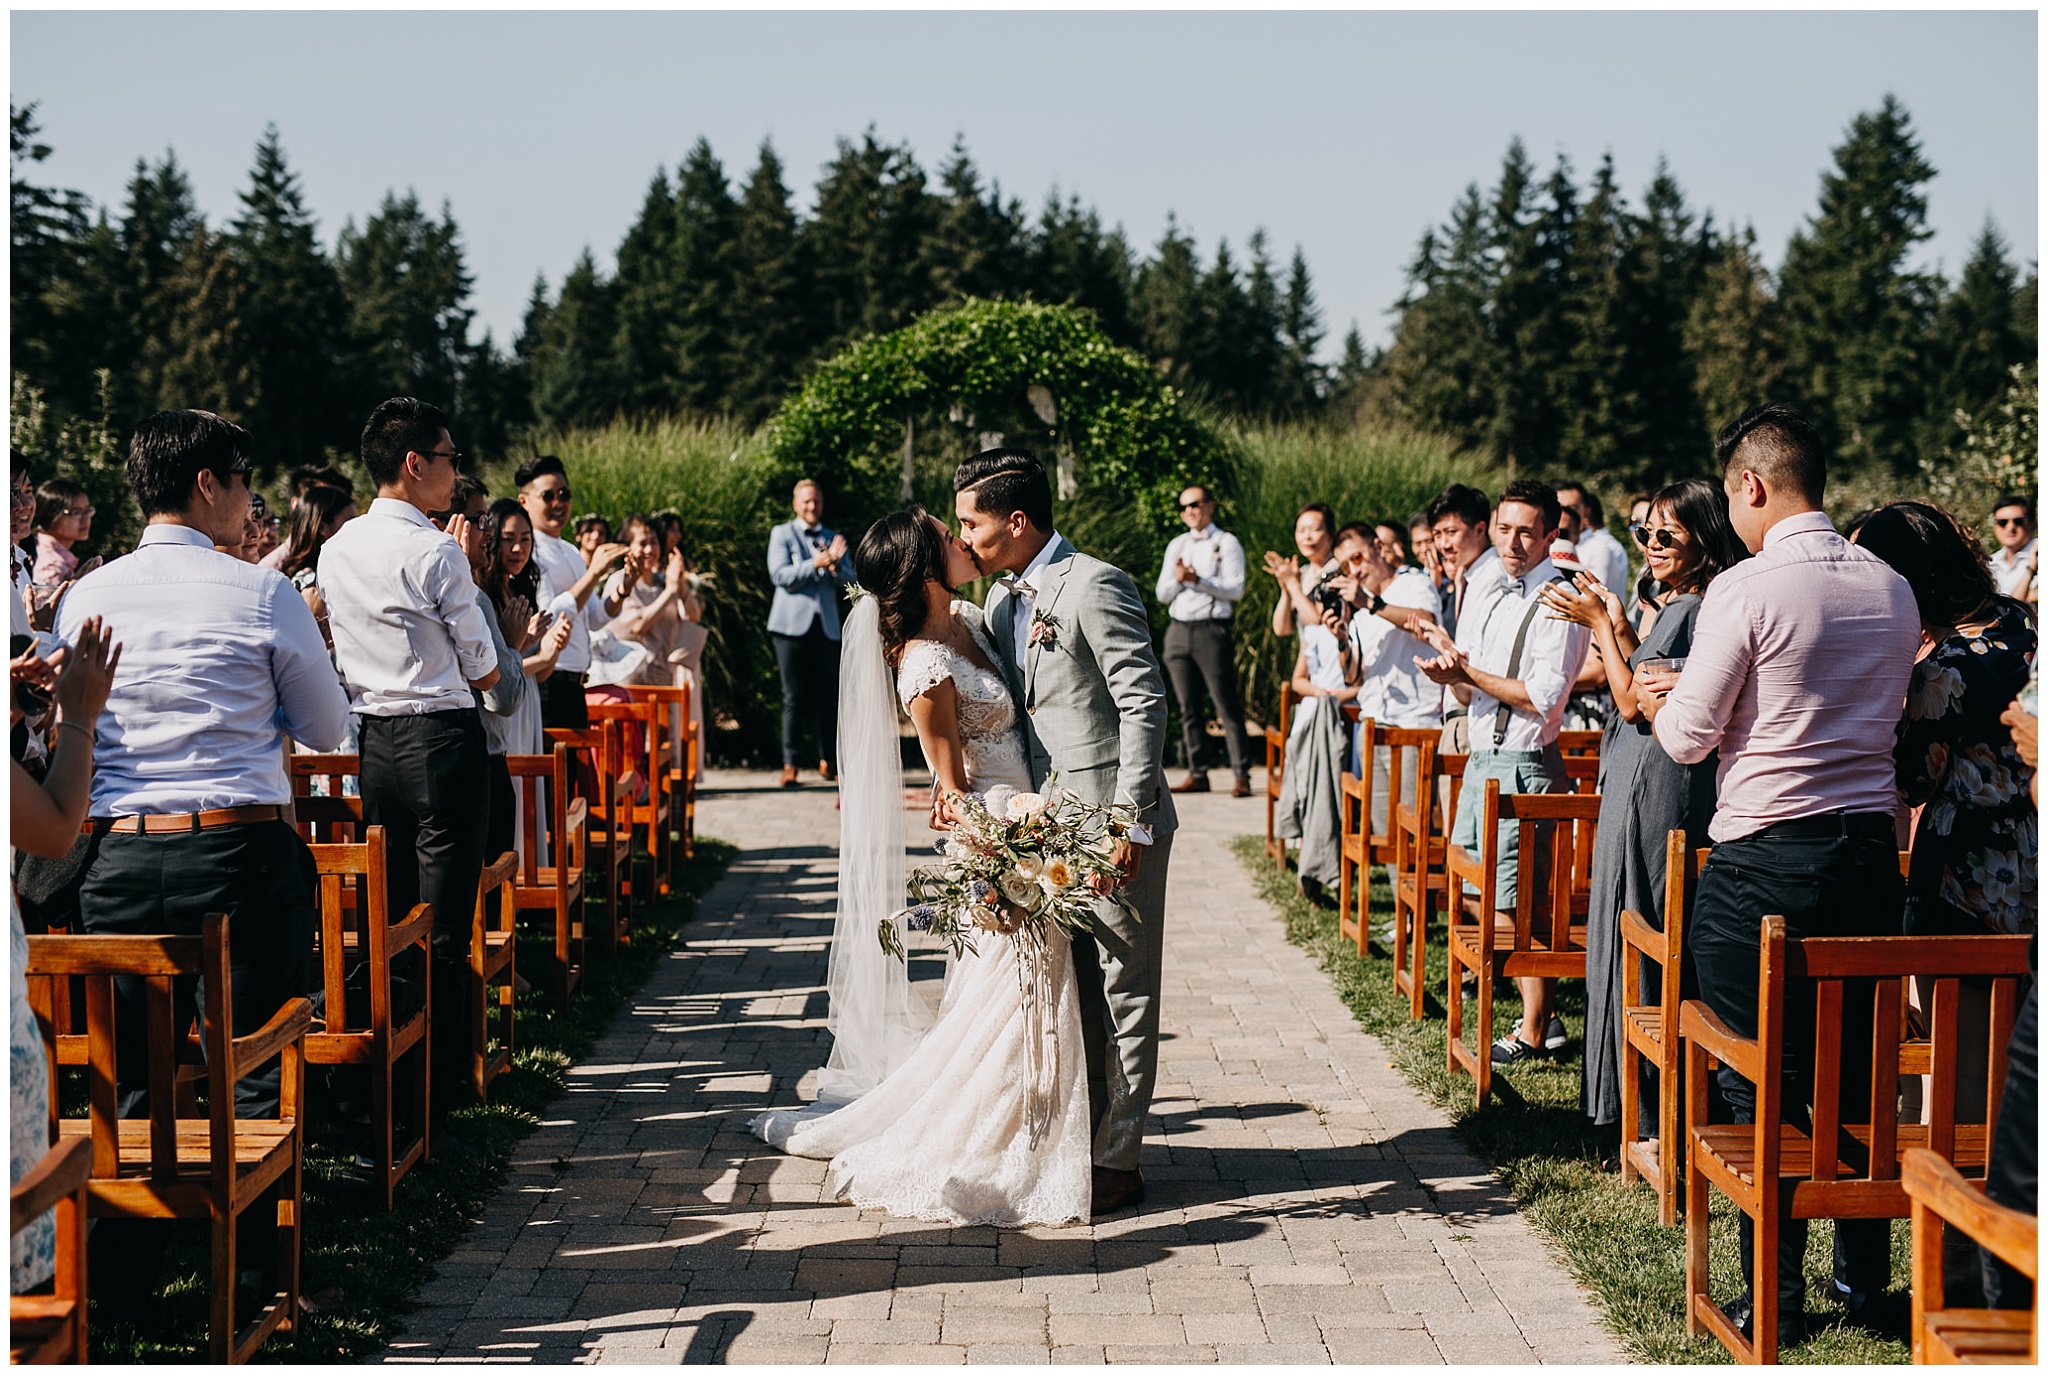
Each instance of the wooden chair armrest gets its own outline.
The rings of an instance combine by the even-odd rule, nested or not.
[[[1347,771],[1340,776],[1340,792],[1343,797],[1359,800],[1362,804],[1365,800],[1364,784],[1361,778]]]
[[[1625,909],[1620,913],[1620,930],[1625,947],[1640,951],[1661,965],[1669,959],[1669,945],[1668,934],[1651,926],[1643,915],[1633,910]]]
[[[488,888],[501,885],[515,877],[518,870],[518,856],[515,850],[507,850],[494,861],[486,864],[481,872],[480,879],[480,888]]]
[[[90,1178],[92,1158],[90,1137],[79,1136],[62,1139],[46,1153],[33,1169],[11,1188],[11,1234],[18,1233],[65,1198],[86,1186]]]
[[[2037,1218],[1991,1201],[1934,1151],[1914,1147],[1903,1154],[1902,1183],[1907,1194],[2031,1279],[2038,1279]]]
[[[1755,1084],[1759,1074],[1759,1048],[1757,1040],[1739,1036],[1701,1000],[1691,999],[1682,1003],[1680,1013],[1680,1033],[1682,1038],[1696,1043],[1712,1057]]]
[[[235,1038],[232,1043],[235,1061],[238,1066],[247,1066],[238,1077],[244,1077],[265,1065],[287,1046],[303,1040],[312,1023],[312,1009],[309,1000],[300,996],[287,1002],[264,1027],[246,1037]]]
[[[387,928],[387,948],[395,950],[410,946],[423,939],[430,939],[434,922],[434,914],[430,904],[420,903],[415,905],[404,921]]]
[[[1446,843],[1444,853],[1444,868],[1447,876],[1458,878],[1472,878],[1475,887],[1482,888],[1479,862],[1460,845]]]
[[[566,810],[566,826],[572,834],[580,831],[587,827],[589,816],[588,798],[578,797],[571,801]]]

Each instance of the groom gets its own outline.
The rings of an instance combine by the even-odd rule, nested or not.
[[[1037,458],[1022,449],[990,449],[961,463],[954,476],[960,537],[983,572],[1009,574],[991,593],[985,616],[1020,712],[1035,787],[1056,772],[1059,784],[1096,805],[1123,803],[1136,809],[1139,821],[1114,840],[1122,887],[1139,915],[1135,921],[1116,903],[1098,903],[1092,934],[1075,937],[1072,948],[1082,1012],[1093,1135],[1092,1213],[1097,1217],[1143,1202],[1140,1144],[1156,1078],[1163,918],[1168,864],[1177,819],[1163,782],[1164,690],[1143,601],[1129,575],[1079,551],[1053,529],[1051,486]]]

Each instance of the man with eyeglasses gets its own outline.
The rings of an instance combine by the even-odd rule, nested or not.
[[[2032,498],[2023,494],[2005,494],[1995,502],[1993,514],[1994,533],[1999,547],[1990,557],[1991,571],[2000,594],[2022,600],[2034,600],[2030,595],[2035,574],[2033,564],[2038,549],[2034,533],[2034,507]]]
[[[361,435],[361,458],[377,488],[376,500],[324,542],[316,577],[327,606],[335,658],[360,723],[360,790],[366,823],[386,829],[388,910],[401,915],[423,900],[434,908],[432,1003],[434,1008],[431,1081],[435,1124],[466,1095],[473,1028],[461,1011],[468,1003],[468,953],[488,827],[489,780],[486,738],[471,688],[489,693],[501,679],[499,656],[464,549],[470,533],[466,516],[450,516],[445,533],[432,524],[430,513],[451,509],[461,461],[439,409],[414,397],[388,399],[373,411]]]
[[[562,537],[572,512],[572,492],[560,457],[542,454],[521,464],[515,472],[519,499],[534,529],[534,560],[539,570],[541,609],[566,617],[571,627],[570,639],[558,658],[554,672],[541,684],[543,727],[580,730],[589,725],[584,679],[591,663],[589,611],[592,598],[609,571],[627,552],[625,545],[609,542],[599,545],[587,563],[575,545]],[[617,616],[623,601],[599,595],[600,626]]]
[[[134,495],[148,523],[134,550],[79,579],[59,607],[57,635],[72,644],[94,617],[123,649],[110,694],[97,722],[63,724],[88,735],[95,753],[87,841],[78,896],[81,925],[89,935],[198,935],[208,913],[228,914],[232,1034],[256,1032],[287,1001],[309,991],[317,916],[315,866],[294,826],[285,756],[289,738],[329,751],[344,739],[349,707],[310,609],[286,577],[217,552],[215,545],[240,543],[248,512],[251,436],[210,411],[172,410],[149,416],[133,432],[126,467]],[[143,981],[121,980],[116,985],[116,1078],[124,1117],[148,1111]],[[242,1247],[239,1306],[269,1299],[275,1278],[262,1272],[267,1207],[251,1207]],[[275,1060],[236,1087],[236,1112],[247,1118],[275,1117],[280,1104],[281,1068]],[[120,1242],[96,1233],[94,1244],[146,1268],[160,1228],[140,1228]],[[179,1038],[198,1009],[194,981],[182,979],[174,990]]]
[[[1226,752],[1234,776],[1232,797],[1250,797],[1249,761],[1229,633],[1230,619],[1245,590],[1246,566],[1240,541],[1214,524],[1215,500],[1206,487],[1192,484],[1179,495],[1179,513],[1188,531],[1168,542],[1155,592],[1170,614],[1161,659],[1181,708],[1183,741],[1190,776],[1172,792],[1206,792],[1210,789],[1201,693],[1205,689],[1223,730]]]

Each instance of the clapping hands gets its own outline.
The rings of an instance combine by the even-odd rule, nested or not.
[[[1418,620],[1412,632],[1438,653],[1430,657],[1415,656],[1415,663],[1431,681],[1442,686],[1470,685],[1467,657],[1458,649],[1448,633],[1438,623]]]

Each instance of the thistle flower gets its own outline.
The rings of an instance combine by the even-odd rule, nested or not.
[[[937,909],[932,904],[919,904],[911,909],[906,920],[906,925],[909,930],[921,932],[930,930],[937,916]]]

